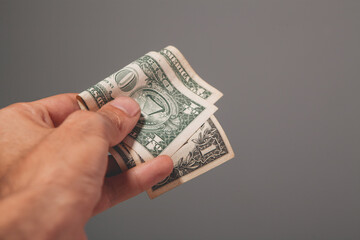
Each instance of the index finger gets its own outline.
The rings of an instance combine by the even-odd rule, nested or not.
[[[45,98],[40,100],[34,101],[34,103],[37,103],[43,105],[46,109],[55,127],[59,126],[69,115],[75,111],[80,110],[80,108],[77,102],[76,98],[77,94],[75,93],[64,93],[66,94],[61,94]]]

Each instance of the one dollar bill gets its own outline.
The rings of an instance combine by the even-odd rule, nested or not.
[[[195,72],[182,54],[174,46],[169,46],[158,52],[150,52],[78,95],[79,106],[83,109],[95,111],[116,97],[121,96],[130,96],[138,102],[141,108],[141,117],[136,126],[123,142],[110,149],[110,153],[113,155],[122,171],[162,154],[170,155],[174,162],[174,170],[165,180],[148,190],[148,195],[153,198],[207,171],[232,158],[234,153],[223,130],[213,114],[217,108],[213,105],[223,94],[207,83]]]
[[[204,122],[218,109],[215,106],[202,98],[188,88],[178,79],[169,65],[165,65],[156,59],[151,54],[147,54],[85,91],[79,94],[78,99],[82,107],[91,110],[96,110],[113,99],[118,96],[129,96],[135,99],[139,104],[141,108],[141,116],[139,121],[133,130],[123,141],[131,146],[143,159],[148,160],[161,154],[172,155],[193,133]]]

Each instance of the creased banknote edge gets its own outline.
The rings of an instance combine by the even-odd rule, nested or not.
[[[206,108],[209,106],[215,105],[211,103],[205,99],[202,98],[198,95],[185,86],[181,80],[176,76],[176,74],[170,66],[163,57],[163,56],[156,52],[152,51],[144,55],[149,57],[154,60],[157,64],[161,66],[164,72],[167,79],[170,80],[171,84],[183,95],[200,105]],[[158,60],[157,57],[161,59]]]
[[[125,147],[132,157],[136,165],[140,164],[141,162],[139,155],[129,146],[125,143],[124,142],[124,147]]]
[[[147,193],[150,199],[153,199],[171,190],[184,183],[189,181],[194,178],[199,176],[212,169],[228,161],[235,157],[234,151],[224,130],[214,115],[213,114],[210,118],[211,120],[219,131],[222,138],[227,148],[228,152],[227,154],[216,160],[190,173],[164,186],[154,191],[151,189],[147,190]],[[182,149],[180,148],[177,150],[179,151]],[[193,135],[188,138],[190,139]]]
[[[150,190],[152,189],[147,190],[147,193],[150,199],[153,199],[177,187],[178,186],[183,184],[205,173],[234,158],[234,152],[226,154],[217,160],[208,164],[203,167],[176,180],[154,191]]]
[[[85,90],[86,91],[84,91],[80,93],[76,96],[77,101],[80,108],[80,109],[84,110],[95,111],[99,109],[97,106],[96,102],[93,97],[89,92]],[[87,99],[87,101],[84,100]]]
[[[210,97],[205,100],[212,104],[213,104],[219,100],[223,95],[223,93],[211,85],[201,78],[199,74],[192,68],[188,61],[182,53],[175,47],[171,45],[168,46],[163,49],[167,49],[174,53],[179,60],[181,59],[181,61],[180,61],[185,69],[192,78],[197,82],[199,82],[199,86],[200,85],[209,90],[213,93]]]
[[[126,166],[125,162],[121,156],[120,155],[115,149],[111,148],[110,147],[109,151],[112,156],[113,156],[120,168],[123,173],[124,171],[128,170],[127,166]]]

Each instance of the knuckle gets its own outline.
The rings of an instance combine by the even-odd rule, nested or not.
[[[107,137],[106,136],[107,128],[106,124],[107,124],[103,117],[99,114],[95,112],[87,111],[82,111],[77,111],[73,113],[69,116],[67,120],[69,127],[76,131],[81,135],[95,136],[103,138]]]
[[[94,112],[86,111],[79,110],[74,112],[69,115],[68,120],[76,120],[74,121],[83,120],[89,118],[94,114],[95,114]]]
[[[7,109],[10,110],[18,112],[31,112],[33,111],[33,107],[31,103],[23,102],[18,102],[20,103],[15,103],[8,106]]]
[[[76,135],[83,136],[99,138],[106,141],[112,145],[117,143],[117,141],[120,141],[121,134],[119,134],[124,132],[125,125],[121,116],[112,112],[104,111],[93,112],[89,111],[77,111],[68,116],[67,123],[64,127],[69,129],[67,131],[75,131]]]
[[[51,122],[50,117],[46,109],[43,105],[35,103],[23,102],[18,102],[20,103],[15,103],[3,109],[2,111],[10,115],[17,116],[26,116],[31,118],[32,119],[36,118],[37,120],[40,116],[40,119],[48,123],[50,123]]]
[[[104,130],[106,131],[103,133],[107,135],[105,136],[112,141],[116,140],[121,132],[123,132],[123,122],[121,117],[117,115],[112,113],[100,112],[99,116],[103,119],[105,127]]]
[[[103,112],[101,115],[105,118],[108,123],[109,124],[110,124],[119,131],[123,131],[123,121],[122,117],[116,114],[110,113],[112,114],[110,114]]]

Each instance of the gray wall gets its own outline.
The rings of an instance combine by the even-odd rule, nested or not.
[[[19,101],[28,101],[63,92],[78,92],[97,82],[150,50],[158,50],[171,43],[179,48],[201,76],[224,93],[224,97],[217,103],[219,109],[216,115],[226,131],[236,153],[236,158],[192,181],[152,201],[142,194],[91,219],[86,228],[89,239],[360,239],[360,45],[360,1],[137,1],[0,1],[0,107]]]

